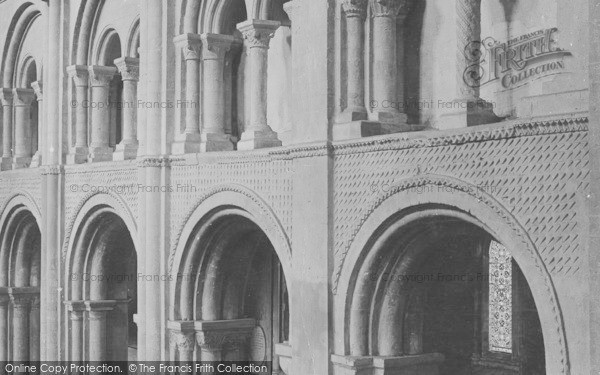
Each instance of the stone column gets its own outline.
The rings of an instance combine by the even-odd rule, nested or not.
[[[194,321],[168,321],[168,327],[170,331],[169,342],[173,355],[171,359],[184,362],[189,362],[193,361],[193,355],[195,347],[195,342]]]
[[[373,103],[377,103],[372,110],[377,121],[398,124],[406,124],[406,114],[401,112],[395,104],[403,100],[398,94],[397,85],[398,76],[397,29],[397,20],[400,14],[402,21],[406,15],[411,0],[371,0],[373,53],[372,79]]]
[[[178,154],[193,153],[200,151],[200,72],[201,36],[196,34],[183,34],[174,38],[175,44],[181,48],[186,67],[185,86],[185,127],[183,135],[173,146],[173,152]]]
[[[7,292],[5,287],[0,296],[0,361],[8,361],[8,350],[9,340],[8,331],[9,333],[8,324],[8,309],[10,298]]]
[[[75,108],[75,145],[71,149],[67,157],[67,163],[83,163],[87,161],[88,155],[88,110],[89,106],[88,93],[89,79],[88,66],[78,65],[67,66],[67,73],[73,80],[75,84],[75,89],[74,98],[72,98],[70,105]]]
[[[481,41],[481,0],[455,0],[456,20],[456,62],[455,81],[453,85],[455,97],[453,101],[457,105],[453,105],[451,109],[444,110],[440,123],[437,127],[441,129],[450,128],[458,128],[500,121],[494,114],[492,104],[480,99],[480,88],[481,72],[480,65],[483,61]]]
[[[1,170],[7,170],[12,168],[12,155],[13,146],[12,142],[13,136],[12,132],[13,116],[13,93],[11,89],[4,88],[0,90],[0,98],[3,108],[3,118],[2,141],[3,150],[1,164]]]
[[[86,307],[83,301],[66,301],[65,304],[67,308],[69,317],[71,323],[70,330],[70,353],[67,358],[69,361],[80,361],[84,360],[83,350],[83,333],[84,329],[83,324],[84,312]]]
[[[13,326],[12,333],[13,340],[12,351],[12,360],[17,361],[29,361],[29,348],[30,328],[29,324],[32,295],[15,291],[10,291],[10,297],[13,309],[12,312],[12,328]]]
[[[107,346],[106,325],[108,312],[114,309],[116,301],[106,300],[101,301],[85,301],[85,306],[88,313],[89,327],[89,361],[107,361]]]
[[[48,93],[45,103],[46,124],[43,160],[47,166],[42,173],[42,208],[44,224],[42,226],[41,273],[41,323],[41,360],[48,361],[55,361],[59,356],[61,346],[57,339],[62,337],[61,326],[59,277],[56,276],[61,274],[61,258],[62,238],[61,234],[63,220],[59,204],[63,196],[61,188],[63,180],[61,176],[64,172],[62,165],[61,123],[60,118],[64,103],[60,95],[62,65],[61,60],[64,56],[61,46],[61,37],[65,36],[62,27],[68,28],[61,20],[61,8],[64,2],[58,1],[48,1],[46,15],[48,28],[47,32],[48,44],[44,58],[44,78],[45,88]]]
[[[196,340],[201,350],[199,361],[222,361],[227,351],[243,351],[243,347],[247,342],[253,329],[256,325],[255,319],[238,319],[234,320],[210,321],[195,321]],[[247,358],[239,358],[236,360],[247,360]]]
[[[32,297],[30,317],[30,352],[29,361],[40,361],[40,297],[38,293]]]
[[[89,66],[90,81],[92,86],[91,114],[92,112],[91,127],[91,138],[89,160],[93,162],[112,160],[112,154],[113,150],[110,146],[110,105],[109,101],[110,85],[113,76],[117,73],[117,69],[113,67],[97,66]]]
[[[31,121],[31,105],[36,96],[32,89],[14,89],[13,92],[14,96],[15,128],[15,139],[13,163],[13,168],[19,168],[28,167],[31,161],[32,154],[31,145],[32,140]]]
[[[364,59],[365,50],[364,37],[364,24],[367,8],[367,0],[342,0],[342,9],[344,13],[346,22],[346,74],[345,78],[346,82],[346,107],[343,112],[338,115],[337,122],[349,122],[367,119],[367,111],[365,106]]]
[[[267,123],[267,75],[269,42],[280,25],[279,21],[251,20],[237,24],[238,30],[242,33],[246,47],[248,70],[246,78],[246,85],[249,92],[249,117],[238,145],[238,150],[245,150],[281,146],[281,142],[277,137],[277,133],[273,131]]]
[[[138,144],[137,135],[137,86],[139,79],[139,59],[127,57],[115,59],[115,63],[122,77],[123,82],[122,109],[122,140],[116,147],[113,157],[114,160],[121,160],[134,159],[137,155]]]
[[[225,108],[224,83],[224,59],[225,55],[230,49],[235,42],[234,37],[228,35],[212,34],[201,34],[202,43],[203,72],[204,93],[203,98],[203,128],[201,134],[201,143],[200,148],[202,152],[233,150],[233,145],[229,135],[225,133],[225,117],[226,113]]]
[[[35,93],[37,99],[38,105],[38,115],[37,138],[37,147],[31,151],[35,151],[32,159],[31,166],[40,166],[42,162],[43,137],[42,136],[44,128],[43,124],[44,122],[43,99],[43,83],[40,81],[34,81],[31,85]],[[37,134],[31,134],[35,137]]]

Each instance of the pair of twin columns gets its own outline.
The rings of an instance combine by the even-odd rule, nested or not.
[[[196,34],[183,34],[174,38],[174,42],[182,51],[185,62],[186,101],[191,104],[186,109],[184,136],[184,142],[199,144],[199,150],[204,152],[233,150],[233,144],[230,137],[225,131],[226,118],[225,103],[225,82],[224,78],[225,56],[231,49],[239,47],[242,42],[230,35],[206,33],[200,35]],[[248,103],[249,117],[237,146],[239,150],[245,150],[281,146],[281,141],[267,123],[267,75],[269,42],[280,25],[279,21],[257,20],[249,20],[237,25],[238,30],[242,33],[247,53],[248,68],[245,83],[249,91]],[[203,111],[202,126],[200,126],[200,61],[202,61],[203,75]]]
[[[393,106],[381,106],[385,102],[399,102],[397,83],[398,79],[397,50],[398,32],[397,21],[405,18],[409,10],[412,0],[340,0],[346,23],[346,58],[345,62],[346,80],[346,107],[338,116],[336,122],[341,123],[368,120],[368,113],[365,104],[365,65],[364,61],[365,47],[365,28],[364,24],[367,13],[367,8],[370,4],[372,23],[372,61],[373,65],[372,90],[372,103],[378,103],[369,109],[373,112],[376,121],[399,124],[406,122],[406,115]]]
[[[31,162],[34,150],[33,144],[35,140],[33,139],[34,135],[31,119],[31,110],[33,101],[37,98],[38,104],[38,115],[40,120],[43,116],[42,105],[42,83],[36,81],[31,84],[32,89],[24,88],[7,89],[9,88],[0,89],[0,98],[3,107],[2,136],[2,170],[25,167]],[[14,150],[13,147],[13,107],[14,111]],[[37,124],[42,124],[39,120]]]
[[[80,163],[86,161],[100,161],[113,160],[113,150],[110,146],[110,125],[111,107],[122,106],[122,141],[117,145],[114,159],[121,160],[135,158],[138,144],[137,137],[137,83],[139,79],[139,60],[135,58],[125,57],[114,60],[116,67],[74,65],[67,67],[67,72],[74,81],[75,85],[75,100],[71,101],[71,106],[75,108],[76,121],[75,128],[75,145],[69,156],[72,163]],[[111,82],[117,73],[120,73],[123,83],[122,103],[111,103]],[[91,141],[88,149],[88,109],[91,109]],[[91,99],[88,99],[88,88],[91,84]]]

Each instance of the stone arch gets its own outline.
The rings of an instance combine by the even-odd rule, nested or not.
[[[97,44],[94,49],[92,65],[110,66],[114,65],[114,59],[123,56],[123,50],[124,46],[122,42],[122,39],[117,32],[112,26],[107,26],[101,33]]]
[[[130,344],[138,338],[133,321],[137,306],[137,241],[135,223],[125,207],[108,194],[100,193],[92,196],[81,206],[73,223],[73,235],[68,238],[68,250],[64,268],[65,302],[69,319],[69,345],[67,357],[73,360],[126,360],[130,351]]]
[[[103,2],[99,0],[88,0],[81,3],[78,13],[75,30],[73,34],[73,46],[75,46],[72,58],[77,65],[88,65],[90,52],[92,47],[91,43],[96,19],[100,11]]]
[[[177,248],[170,269],[169,317],[172,339],[195,336],[202,349],[201,359],[206,360],[237,360],[270,361],[277,358],[276,347],[286,344],[292,334],[289,319],[291,310],[289,292],[291,254],[288,241],[274,214],[260,198],[243,187],[229,186],[215,189],[204,197],[188,217],[178,239]],[[194,357],[192,346],[186,345],[170,346],[173,359],[190,360]]]
[[[235,29],[235,25],[239,22],[243,21],[248,18],[247,6],[246,1],[242,2],[233,0],[209,0],[203,2],[200,9],[198,21],[198,34],[203,33],[232,34]],[[192,25],[194,20],[190,20],[186,25]]]
[[[188,245],[191,237],[199,223],[205,218],[224,209],[233,209],[237,215],[244,216],[256,224],[265,234],[272,245],[281,263],[289,288],[292,281],[291,260],[291,246],[285,231],[275,214],[261,198],[253,192],[241,186],[230,185],[218,187],[203,196],[197,205],[187,214],[182,228],[178,233],[175,247],[172,251],[169,262],[171,275],[182,271],[189,249]],[[171,286],[170,317],[176,320],[174,308],[179,301],[175,300],[180,295],[177,291],[179,284],[174,282]]]
[[[0,319],[2,323],[0,327],[0,359],[5,360],[34,361],[40,359],[40,321],[39,298],[41,281],[41,246],[40,211],[30,197],[22,194],[16,194],[4,205],[0,222]],[[12,328],[8,329],[9,324]]]
[[[3,79],[3,87],[8,88],[16,87],[15,85],[18,78],[17,66],[19,53],[28,31],[33,22],[42,15],[42,11],[34,4],[30,2],[27,2],[19,7],[14,16],[8,31],[4,47],[2,65]]]
[[[32,83],[36,81],[41,81],[40,76],[40,69],[34,57],[28,54],[22,58],[17,71],[17,81],[15,86],[18,88],[30,88]]]
[[[492,197],[471,184],[446,176],[427,175],[401,181],[384,194],[376,199],[353,233],[349,247],[342,264],[334,276],[335,336],[334,342],[335,352],[341,355],[351,355],[350,340],[356,327],[352,327],[350,320],[350,311],[355,295],[356,278],[369,251],[374,249],[374,243],[391,222],[400,225],[412,223],[416,219],[407,214],[408,210],[414,209],[413,214],[423,216],[441,214],[448,215],[472,224],[488,233],[494,238],[505,245],[521,269],[531,290],[538,312],[543,332],[546,357],[546,365],[550,373],[570,374],[570,366],[562,313],[556,292],[550,275],[534,244],[523,227],[511,213]]]
[[[115,194],[102,192],[104,193],[93,193],[88,195],[81,200],[79,204],[74,210],[74,214],[66,227],[65,239],[63,245],[63,261],[69,258],[74,245],[74,235],[81,226],[88,213],[92,211],[95,207],[108,207],[116,213],[125,223],[129,231],[134,242],[135,248],[139,249],[137,230],[137,224],[134,216],[127,204],[122,198]]]
[[[137,17],[131,26],[128,33],[128,37],[127,42],[124,48],[126,52],[124,56],[135,58],[140,56],[138,51],[140,44],[140,19],[141,18]]]

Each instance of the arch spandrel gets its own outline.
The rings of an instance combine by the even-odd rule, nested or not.
[[[415,209],[420,215],[435,214],[435,210],[427,208],[436,205],[445,207],[446,214],[450,213],[456,218],[475,225],[488,233],[507,248],[523,272],[532,292],[542,325],[546,354],[547,369],[560,369],[560,374],[570,374],[569,356],[562,313],[556,290],[551,277],[535,245],[523,227],[511,213],[497,200],[474,185],[450,177],[434,175],[426,175],[401,181],[388,191],[376,198],[370,208],[355,229],[343,259],[332,277],[335,312],[334,341],[335,353],[346,355],[350,354],[349,344],[349,317],[354,291],[354,285],[363,261],[373,246],[373,242],[391,220],[402,220],[402,212]],[[421,188],[419,193],[414,189]]]

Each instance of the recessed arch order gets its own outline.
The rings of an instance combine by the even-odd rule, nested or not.
[[[521,269],[531,289],[537,308],[543,332],[547,367],[563,374],[570,374],[568,351],[561,309],[551,277],[533,242],[525,230],[511,213],[494,198],[476,186],[450,177],[433,175],[425,175],[401,181],[388,191],[377,198],[354,232],[352,240],[342,264],[334,276],[334,304],[335,310],[334,343],[335,353],[341,355],[351,355],[350,342],[354,330],[361,328],[350,325],[351,309],[354,298],[363,298],[355,291],[356,281],[365,259],[370,252],[378,251],[377,244],[391,222],[397,225],[408,225],[429,216],[433,218],[442,214],[441,210],[428,207],[441,207],[444,215],[455,218],[474,225],[484,230],[507,248]]]

